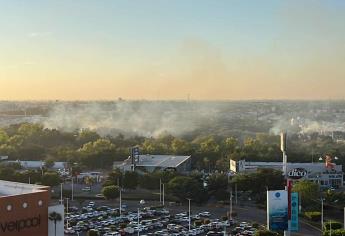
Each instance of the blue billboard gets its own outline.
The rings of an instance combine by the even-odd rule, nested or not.
[[[287,230],[288,228],[288,194],[286,190],[278,190],[276,191],[267,191],[267,226],[269,230],[276,231]]]
[[[297,192],[292,192],[291,195],[291,216],[290,227],[290,231],[295,231],[295,232],[299,230],[299,225],[298,227],[299,221],[298,223],[299,209],[299,197]]]

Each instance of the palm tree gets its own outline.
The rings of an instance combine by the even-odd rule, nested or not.
[[[85,184],[89,186],[91,190],[91,187],[94,183],[94,179],[88,176],[86,178],[85,176],[84,182],[85,180]]]
[[[49,216],[49,220],[54,221],[55,231],[54,229],[55,233],[55,236],[56,236],[56,226],[57,222],[61,221],[62,219],[62,218],[61,214],[58,213],[54,211],[55,212],[50,213]]]

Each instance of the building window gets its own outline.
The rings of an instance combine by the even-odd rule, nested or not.
[[[38,206],[42,206],[43,205],[43,201],[41,200],[38,201]]]
[[[7,205],[6,209],[8,210],[6,211],[11,211],[12,209],[12,205],[8,204],[10,205]]]
[[[22,205],[23,208],[27,208],[28,207],[28,203],[24,202]]]

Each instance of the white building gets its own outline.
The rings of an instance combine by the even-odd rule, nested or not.
[[[287,163],[287,171],[289,179],[296,180],[309,180],[319,184],[322,187],[333,187],[338,188],[343,186],[343,176],[342,165],[338,165],[334,164],[332,166],[328,166],[324,163]],[[235,173],[255,172],[257,169],[270,168],[278,170],[283,170],[283,162],[251,162],[243,160],[238,161],[230,160],[230,170]]]

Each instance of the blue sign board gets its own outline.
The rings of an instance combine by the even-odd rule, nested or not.
[[[296,192],[292,192],[291,195],[291,216],[290,227],[290,231],[295,231],[295,232],[299,230],[299,224],[298,220],[299,212],[299,200],[298,193]]]

